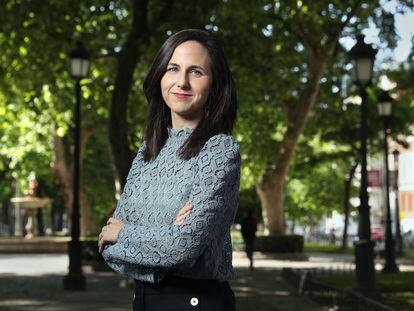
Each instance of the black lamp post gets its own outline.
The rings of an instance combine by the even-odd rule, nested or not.
[[[392,104],[393,98],[385,91],[381,91],[378,97],[378,113],[381,118],[382,116],[384,127],[384,146],[385,170],[386,200],[386,227],[385,250],[385,264],[382,273],[395,273],[400,272],[398,268],[395,261],[395,254],[394,241],[392,235],[392,228],[390,204],[389,193],[389,177],[388,154],[388,122],[392,112]]]
[[[353,61],[355,80],[360,89],[361,104],[360,129],[360,150],[361,172],[361,181],[359,197],[360,197],[358,228],[358,235],[359,239],[355,244],[356,283],[357,289],[365,295],[373,297],[377,297],[378,293],[375,276],[374,251],[374,243],[371,239],[370,208],[368,202],[369,200],[367,188],[368,185],[367,174],[367,96],[366,87],[371,84],[373,72],[373,67],[377,51],[369,45],[364,42],[364,36],[361,35],[357,37],[357,42],[352,48],[349,53]]]
[[[393,151],[394,165],[394,185],[393,185],[395,197],[395,226],[396,254],[399,256],[403,255],[402,254],[402,247],[403,249],[400,223],[399,202],[399,187],[398,183],[399,173],[399,153],[398,149]]]
[[[74,164],[73,187],[73,202],[71,220],[71,240],[68,247],[69,255],[69,273],[64,277],[63,284],[64,289],[75,290],[82,290],[86,288],[86,281],[84,276],[82,273],[82,252],[81,243],[79,238],[80,234],[79,191],[80,161],[80,128],[81,124],[80,105],[81,93],[80,80],[86,76],[89,64],[89,55],[81,43],[78,41],[76,49],[70,53],[71,65],[71,71],[72,75],[76,80],[76,94],[75,117],[75,124],[74,139],[75,143],[74,150]]]

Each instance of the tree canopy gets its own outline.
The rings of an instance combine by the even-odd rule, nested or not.
[[[209,31],[221,41],[237,84],[239,103],[239,115],[234,135],[241,145],[243,165],[241,188],[247,193],[259,185],[262,176],[278,176],[286,199],[276,190],[282,213],[302,220],[305,214],[318,216],[341,208],[342,198],[335,189],[340,189],[347,173],[357,157],[359,116],[358,104],[354,97],[356,91],[350,76],[350,61],[341,40],[352,38],[370,23],[379,28],[380,45],[392,49],[396,43],[393,15],[385,10],[381,1],[193,1],[86,1],[25,1],[7,0],[0,3],[0,48],[0,73],[4,78],[0,80],[0,154],[1,194],[4,207],[11,193],[11,182],[14,178],[24,186],[29,175],[35,173],[38,178],[45,180],[53,191],[65,198],[66,205],[70,206],[70,191],[74,88],[75,81],[70,76],[68,55],[77,40],[82,40],[92,56],[88,78],[82,80],[82,135],[83,139],[82,170],[83,204],[95,223],[103,221],[114,208],[116,187],[120,185],[131,160],[141,143],[141,133],[146,111],[146,102],[142,92],[142,82],[156,52],[164,40],[173,33],[184,28],[200,28]],[[396,84],[397,101],[392,129],[396,136],[408,134],[412,118],[412,54],[407,63],[393,70],[383,69],[377,71],[377,76],[387,74]],[[370,91],[370,141],[373,152],[379,148],[380,136],[375,104],[377,90],[374,86]],[[277,218],[274,200],[263,216]],[[407,10],[409,1],[399,1],[397,11]],[[258,203],[243,194],[242,200]],[[285,160],[286,150],[291,154]]]

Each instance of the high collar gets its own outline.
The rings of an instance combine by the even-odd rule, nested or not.
[[[168,137],[186,137],[190,136],[190,135],[194,130],[194,128],[187,128],[179,129],[175,129],[171,127],[169,127],[167,128],[168,132]]]

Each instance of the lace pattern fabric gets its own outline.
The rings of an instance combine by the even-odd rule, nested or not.
[[[125,225],[120,232],[117,243],[106,245],[102,254],[108,265],[120,274],[144,281],[158,282],[167,274],[172,274],[177,276],[225,281],[233,278],[232,253],[230,230],[237,210],[241,160],[238,143],[231,136],[220,134],[210,138],[197,156],[187,160],[180,159],[178,155],[179,149],[191,133],[192,129],[177,130],[169,128],[167,141],[157,158],[153,162],[144,163],[142,153],[145,147],[145,142],[141,147],[131,167],[124,190],[113,216],[123,221]],[[188,200],[194,205],[193,211],[185,219],[181,225],[172,225],[178,212]]]

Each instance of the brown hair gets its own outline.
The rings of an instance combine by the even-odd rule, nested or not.
[[[198,154],[201,149],[209,138],[220,133],[231,134],[235,124],[237,109],[237,98],[233,79],[225,57],[217,41],[211,35],[204,31],[193,29],[189,29],[178,32],[167,39],[159,51],[144,81],[143,86],[144,92],[148,102],[147,116],[144,129],[144,136],[146,143],[146,147],[144,151],[144,160],[147,162],[155,159],[166,142],[168,135],[167,127],[172,127],[171,120],[171,111],[164,101],[161,92],[160,82],[167,68],[168,63],[176,47],[187,41],[193,40],[198,42],[204,46],[207,50],[211,60],[211,68],[213,76],[213,84],[205,106],[206,112],[203,119],[199,122],[197,126],[180,149],[180,157],[183,159],[188,159]]]

